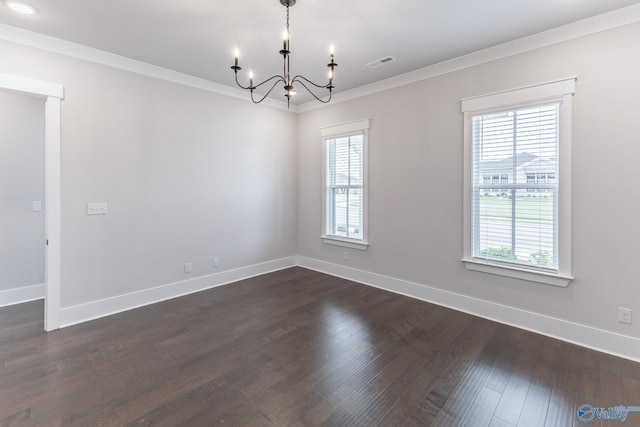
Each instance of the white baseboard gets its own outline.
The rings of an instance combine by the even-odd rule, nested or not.
[[[640,339],[532,312],[416,283],[306,257],[298,256],[298,265],[303,267],[407,296],[512,326],[630,360],[640,362]]]
[[[3,307],[35,300],[42,299],[44,298],[45,290],[45,283],[41,284],[37,284],[8,290],[0,291],[0,307]]]
[[[60,309],[60,326],[65,327],[181,296],[298,265],[303,267],[425,301],[484,318],[634,361],[640,362],[640,339],[597,328],[452,292],[446,290],[302,256],[293,256],[156,287],[114,297]],[[6,291],[0,291],[0,307],[7,305],[44,298],[44,284]]]
[[[193,293],[282,269],[296,266],[296,257],[292,256],[262,263],[225,271],[218,273],[177,282],[126,294],[69,307],[61,308],[60,313],[60,328],[65,327],[155,303]]]

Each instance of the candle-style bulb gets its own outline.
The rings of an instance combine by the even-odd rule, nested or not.
[[[235,49],[234,52],[235,62],[235,66],[238,66],[239,54],[239,53],[238,49]]]
[[[253,87],[253,72],[251,71],[250,70],[249,75],[250,87]]]

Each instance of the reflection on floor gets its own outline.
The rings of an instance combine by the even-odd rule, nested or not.
[[[0,425],[74,426],[175,425],[203,426],[222,425],[313,425],[412,426],[416,425],[525,426],[575,426],[591,416],[590,425],[601,425],[600,416],[621,414],[620,406],[640,405],[640,365],[528,332],[302,268],[292,268],[49,333],[43,333],[41,301],[0,309]],[[626,425],[640,425],[640,413],[628,412]]]

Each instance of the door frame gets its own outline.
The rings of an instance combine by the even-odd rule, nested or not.
[[[5,91],[44,98],[45,102],[45,237],[45,265],[44,326],[45,331],[51,331],[59,328],[60,324],[61,250],[61,167],[60,159],[61,145],[61,101],[64,97],[64,89],[63,85],[36,80],[5,74],[0,74],[0,90]]]

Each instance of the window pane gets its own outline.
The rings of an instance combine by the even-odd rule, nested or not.
[[[517,190],[516,195],[516,208],[515,213],[516,227],[515,250],[516,258],[521,262],[549,268],[557,268],[556,252],[554,242],[554,234],[556,214],[555,192],[544,192],[544,194],[532,194],[524,190]]]
[[[505,260],[512,260],[512,228],[513,224],[512,213],[512,205],[511,200],[508,194],[502,195],[494,195],[488,194],[479,196],[479,207],[477,227],[477,236],[479,248],[477,255],[486,258]]]
[[[327,185],[362,185],[363,173],[363,138],[361,134],[356,136],[347,137],[330,140],[327,144],[326,154],[327,156]]]
[[[333,234],[344,237],[347,237],[347,226],[348,222],[347,207],[347,192],[343,189],[334,189],[334,220],[333,222],[334,226],[333,230]]]
[[[363,188],[364,174],[364,134],[359,134],[326,140],[325,159],[326,169],[325,173],[326,177],[326,223],[325,227],[326,233],[340,237],[364,240]]]
[[[362,185],[363,175],[363,139],[362,135],[358,135],[350,138],[350,185]]]
[[[554,269],[558,268],[557,249],[557,184],[558,122],[559,104],[551,104],[482,115],[472,116],[473,176],[472,230],[473,256],[525,265]]]
[[[349,189],[348,224],[348,237],[358,239],[362,239],[363,237],[362,231],[363,225],[362,195],[362,189]]]
[[[349,162],[349,138],[341,138],[335,140],[335,164],[334,168],[335,174],[335,185],[349,185],[349,171],[350,167]]]

